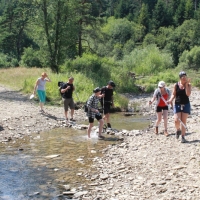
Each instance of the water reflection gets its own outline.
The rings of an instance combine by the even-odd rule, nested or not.
[[[77,130],[66,128],[61,129],[56,129],[48,132],[44,132],[38,135],[34,134],[30,137],[26,137],[22,140],[12,141],[7,144],[0,144],[0,199],[13,200],[42,199],[67,199],[67,197],[58,197],[65,190],[64,185],[69,185],[73,188],[84,187],[86,179],[85,178],[85,170],[90,168],[93,157],[101,157],[101,150],[108,146],[110,144],[114,145],[117,141],[116,136],[112,136],[106,135],[105,141],[98,141],[96,132],[92,132],[90,141],[87,138],[86,130]],[[119,125],[122,121],[123,122],[122,126],[127,123],[132,121],[131,117],[126,118],[118,116],[118,118],[112,115],[113,125],[117,130]],[[145,121],[139,126],[143,127],[146,126]],[[131,129],[137,129],[135,125],[131,125]],[[119,123],[118,119],[120,117],[120,123]],[[136,124],[140,124],[137,121]]]

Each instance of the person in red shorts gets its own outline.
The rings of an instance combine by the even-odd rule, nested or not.
[[[158,88],[155,90],[152,98],[149,102],[150,106],[156,99],[156,107],[155,107],[157,118],[155,126],[155,133],[158,134],[158,127],[162,119],[162,115],[163,115],[164,125],[164,135],[167,136],[168,136],[167,126],[168,120],[168,104],[167,102],[170,98],[171,94],[168,88],[165,87],[165,83],[164,81],[160,81],[158,84]],[[173,108],[172,102],[171,105]]]

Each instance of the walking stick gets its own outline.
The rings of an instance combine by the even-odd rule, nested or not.
[[[181,120],[178,116],[179,115],[176,115],[178,120],[179,120],[179,121],[188,132],[188,128],[186,126]],[[169,105],[163,97],[161,96],[162,99],[167,106],[169,106]],[[171,108],[172,109],[174,116],[175,114],[175,113],[172,107]]]
[[[105,121],[103,127],[104,132],[106,132],[107,127],[105,123]],[[103,98],[103,118],[104,116],[104,96]]]

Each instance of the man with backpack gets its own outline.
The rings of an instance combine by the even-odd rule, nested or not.
[[[70,121],[75,121],[73,117],[74,113],[75,106],[74,101],[72,95],[73,97],[73,92],[75,89],[74,85],[73,84],[74,79],[73,77],[69,77],[68,82],[63,84],[60,91],[61,91],[63,102],[64,100],[64,110],[66,121],[68,121],[68,107],[70,107],[71,111],[71,116]]]
[[[115,83],[111,80],[110,80],[107,85],[107,86],[102,87],[101,90],[101,94],[104,94],[104,98],[101,99],[101,103],[103,110],[104,115],[103,118],[106,122],[107,123],[107,127],[110,128],[111,128],[110,119],[110,108],[111,106],[114,107],[113,94],[113,90],[115,86]]]

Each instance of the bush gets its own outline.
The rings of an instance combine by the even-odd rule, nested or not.
[[[20,65],[26,67],[42,67],[42,65],[39,58],[40,56],[40,52],[32,49],[31,47],[27,47],[29,48],[25,48],[23,54],[21,58]]]

